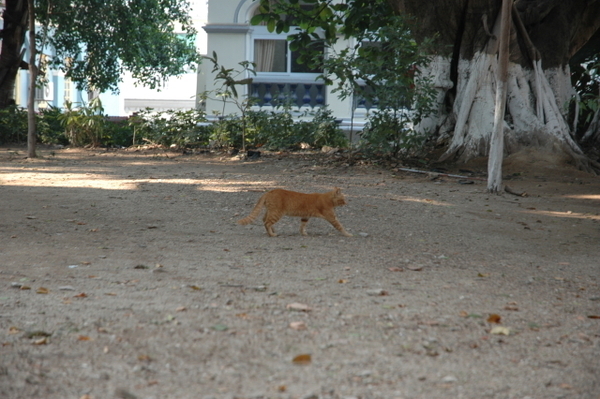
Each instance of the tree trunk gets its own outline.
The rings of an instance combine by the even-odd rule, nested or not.
[[[569,59],[600,29],[600,1],[591,2],[584,0],[516,0],[513,5],[512,20],[515,29],[511,36],[507,86],[507,112],[504,120],[510,130],[505,137],[505,154],[516,152],[525,147],[568,154],[578,167],[590,171],[600,166],[587,159],[573,138],[567,120],[567,104],[574,94],[570,79]],[[389,0],[399,11],[415,15],[414,31],[418,39],[437,34],[435,63],[422,72],[438,83],[440,113],[436,117],[428,118],[426,127],[438,134],[439,142],[447,144],[447,149],[441,160],[454,159],[465,162],[477,157],[489,157],[491,134],[494,129],[496,59],[486,50],[495,38],[493,32],[499,28],[495,24],[501,3],[482,0],[451,0],[432,2],[417,0]],[[453,82],[448,90],[446,81]]]
[[[24,51],[23,46],[28,24],[28,4],[26,0],[6,0],[3,14],[4,26],[2,33],[2,47],[0,53],[0,109],[4,108],[14,103],[14,99],[15,85],[17,73],[21,68],[26,68],[26,63],[23,62]]]
[[[28,149],[28,158],[33,158],[37,157],[36,150],[36,145],[37,137],[36,132],[35,109],[35,96],[37,76],[36,57],[35,32],[35,21],[34,0],[28,0],[29,14],[29,34],[30,48],[29,71],[29,77],[28,110],[28,133],[27,137]]]
[[[502,189],[502,164],[504,152],[504,130],[505,124],[504,120],[506,103],[508,66],[512,0],[503,0],[500,18],[500,35],[498,57],[498,66],[494,121],[488,163],[488,191],[495,193],[499,193]]]

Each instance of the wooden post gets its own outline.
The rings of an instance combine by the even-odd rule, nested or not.
[[[35,96],[37,76],[36,57],[35,26],[35,19],[34,0],[28,0],[29,38],[30,51],[29,64],[29,76],[28,111],[28,116],[27,153],[28,158],[37,158],[36,145],[37,137],[36,132],[35,109]]]
[[[512,0],[503,0],[501,10],[500,43],[499,41],[498,59],[497,82],[495,105],[495,112],[493,130],[490,142],[490,148],[488,162],[488,191],[494,193],[498,193],[502,191],[502,165],[504,149],[504,120],[506,104],[507,90],[507,82],[509,58],[509,48],[511,16]]]

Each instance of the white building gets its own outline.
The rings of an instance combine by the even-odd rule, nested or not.
[[[240,96],[249,95],[257,99],[260,109],[269,109],[285,100],[292,102],[297,111],[327,106],[336,118],[341,119],[344,126],[349,126],[352,115],[352,100],[340,100],[335,93],[331,93],[333,88],[316,79],[322,71],[308,70],[307,66],[296,63],[297,53],[289,50],[285,34],[270,33],[265,26],[251,26],[249,22],[258,10],[259,2],[251,0],[208,0],[207,23],[203,28],[207,35],[207,54],[212,55],[213,51],[217,53],[219,65],[240,70],[239,61],[250,61],[256,63],[256,76],[248,76],[253,78],[253,83],[247,87],[241,88]],[[220,83],[215,81],[211,62],[205,62],[201,67],[198,78],[198,92],[210,91],[220,88]],[[222,112],[223,102],[217,99],[208,99],[205,106],[208,115]],[[364,121],[366,110],[359,106],[354,116],[359,125]],[[229,104],[225,110],[225,114],[236,113],[236,106]],[[343,41],[337,45],[345,46],[349,44]]]

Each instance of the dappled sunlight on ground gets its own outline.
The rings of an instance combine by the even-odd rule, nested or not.
[[[127,189],[136,190],[138,181],[128,180],[108,180],[107,175],[101,175],[85,173],[78,174],[70,173],[53,173],[53,178],[49,179],[38,171],[32,172],[21,172],[15,173],[10,173],[2,172],[2,176],[0,179],[0,185],[7,186],[49,187],[69,187],[94,188],[112,190],[120,190]]]
[[[232,192],[248,191],[248,185],[257,187],[256,191],[262,191],[273,186],[275,182],[271,181],[238,182],[234,180],[212,179],[188,179],[182,178],[169,179],[157,178],[135,179],[120,179],[116,176],[111,179],[104,174],[84,173],[67,173],[53,172],[52,179],[48,179],[42,171],[9,171],[13,168],[1,168],[0,185],[6,186],[49,187],[90,188],[110,190],[138,190],[140,184],[157,184],[190,185],[198,186],[197,189],[201,191]]]
[[[591,200],[600,201],[600,194],[584,194],[580,195],[567,195],[563,196],[564,198],[577,199]]]
[[[249,184],[247,182],[225,181],[200,180],[198,181],[202,186],[197,189],[203,191],[228,192],[232,192],[251,191],[261,192],[275,188],[276,188],[275,182],[271,181],[256,181]],[[248,189],[248,185],[249,186],[257,187],[254,189]]]
[[[392,197],[394,198],[390,197],[391,200],[400,201],[406,201],[410,202],[426,204],[440,206],[452,206],[452,204],[447,202],[434,200],[432,199],[424,198],[420,198],[408,196],[394,196]]]
[[[581,219],[596,220],[600,220],[600,215],[597,214],[583,213],[568,211],[554,211],[532,210],[528,210],[523,212],[524,213],[554,217],[563,218]]]

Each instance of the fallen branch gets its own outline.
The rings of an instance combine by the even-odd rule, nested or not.
[[[525,192],[518,192],[514,190],[507,185],[505,185],[504,189],[507,193],[515,195],[521,197],[526,197],[529,195]]]
[[[436,177],[445,177],[463,179],[469,179],[483,181],[487,181],[487,179],[475,177],[471,177],[459,175],[450,174],[434,172],[420,170],[414,169],[402,168],[398,168],[399,172],[400,171],[415,173],[419,173],[423,174],[432,175]]]

